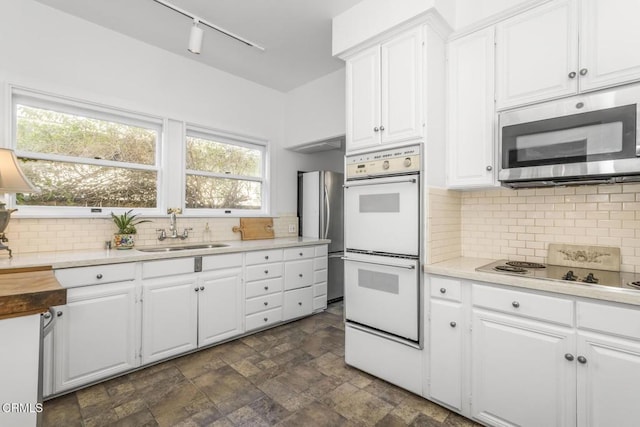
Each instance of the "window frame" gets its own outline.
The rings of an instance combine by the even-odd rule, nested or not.
[[[185,122],[182,143],[181,182],[182,180],[181,196],[183,211],[186,215],[196,217],[253,217],[270,216],[270,146],[269,141],[262,138],[219,130]],[[186,201],[187,175],[194,175],[207,177],[257,182],[261,183],[261,191],[262,205],[260,210],[246,209],[223,209],[201,208],[186,208]],[[259,177],[212,172],[187,169],[186,163],[187,149],[187,137],[199,138],[230,145],[261,150],[262,155],[261,162],[261,176]]]
[[[5,195],[7,205],[18,210],[14,216],[25,218],[66,218],[70,217],[99,218],[109,217],[111,212],[119,214],[131,209],[145,216],[157,216],[163,214],[165,203],[164,181],[167,174],[162,170],[163,154],[166,142],[167,119],[157,116],[53,94],[9,84],[8,97],[10,147],[14,149],[17,157],[26,157],[34,159],[67,163],[120,168],[133,170],[152,171],[156,173],[156,208],[111,207],[41,206],[18,205],[15,195]],[[19,150],[17,146],[17,104],[30,107],[47,109],[63,113],[76,115],[155,130],[157,134],[154,157],[155,161],[153,165],[60,155]],[[91,212],[97,208],[101,212]]]

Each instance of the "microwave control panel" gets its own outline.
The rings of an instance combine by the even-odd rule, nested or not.
[[[346,179],[356,179],[392,175],[420,173],[421,167],[420,146],[415,146],[405,147],[348,156],[346,158]]]

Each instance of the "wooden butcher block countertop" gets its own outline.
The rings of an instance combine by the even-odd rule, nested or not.
[[[46,311],[51,306],[66,304],[66,289],[62,287],[56,279],[51,266],[40,267],[18,268],[0,270],[0,319],[22,316]]]

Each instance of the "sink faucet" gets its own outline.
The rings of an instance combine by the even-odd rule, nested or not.
[[[165,229],[155,229],[158,233],[158,240],[162,241],[168,238],[171,239],[177,239],[184,240],[188,238],[188,232],[194,230],[190,227],[184,229],[182,234],[178,234],[177,227],[177,219],[176,214],[182,213],[180,208],[170,208],[167,213],[171,216],[170,217],[169,234],[168,235]]]

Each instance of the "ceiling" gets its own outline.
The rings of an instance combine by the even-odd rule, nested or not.
[[[280,91],[285,92],[344,67],[344,62],[331,56],[331,19],[362,0],[168,0],[174,5],[226,30],[264,47],[266,51],[261,51],[225,36],[205,26],[202,53],[198,56],[187,51],[187,47],[192,20],[152,0],[36,0],[41,3],[166,50]]]

